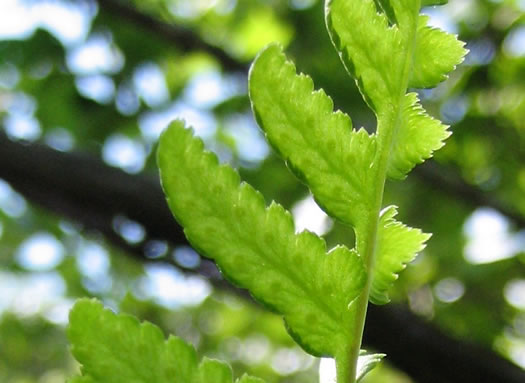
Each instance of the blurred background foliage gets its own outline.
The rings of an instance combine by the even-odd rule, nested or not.
[[[307,228],[325,236],[329,245],[353,242],[351,230],[328,219],[267,144],[252,117],[247,92],[246,76],[251,59],[269,42],[280,41],[301,72],[308,74],[333,97],[336,107],[350,114],[356,127],[374,128],[375,120],[344,71],[325,31],[322,1],[316,0],[4,0],[0,1],[0,122],[4,146],[8,143],[24,147],[28,163],[56,169],[32,148],[42,146],[61,152],[65,160],[79,154],[102,166],[116,168],[132,180],[156,180],[155,151],[159,134],[173,118],[185,118],[221,160],[238,168],[246,181],[293,211],[298,229]],[[471,52],[448,81],[431,90],[417,90],[429,112],[452,126],[453,135],[433,161],[418,168],[405,182],[389,182],[385,201],[400,206],[401,221],[434,234],[426,249],[401,277],[393,293],[394,300],[455,338],[480,344],[525,369],[525,0],[452,0],[446,6],[424,9],[435,25],[459,35]],[[200,354],[231,361],[236,377],[246,371],[272,382],[318,382],[319,361],[301,351],[286,332],[281,320],[217,278],[193,250],[178,240],[148,232],[149,222],[131,219],[126,211],[110,216],[110,235],[81,214],[62,214],[63,197],[58,193],[45,207],[31,197],[54,187],[48,180],[30,186],[34,192],[27,194],[11,184],[16,159],[4,158],[0,163],[0,381],[8,383],[59,383],[78,369],[69,353],[64,333],[69,308],[77,297],[95,296],[113,309],[129,312],[193,343]],[[387,361],[366,382],[415,382]],[[95,197],[107,186],[103,182],[84,188],[86,196]],[[72,172],[64,182],[79,183]],[[26,178],[37,166],[25,165]],[[97,168],[77,170],[98,175]],[[72,207],[82,209],[82,198]]]

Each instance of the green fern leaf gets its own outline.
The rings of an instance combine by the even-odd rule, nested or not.
[[[402,90],[402,85],[399,80],[403,77],[403,58],[398,54],[393,54],[393,50],[403,50],[404,46],[403,37],[397,27],[390,27],[388,16],[384,13],[378,13],[374,0],[326,0],[326,20],[330,36],[337,50],[346,69],[355,80],[366,102],[377,114],[385,113],[390,101],[398,96]]]
[[[168,199],[169,206],[180,224],[184,227],[187,238],[204,255],[215,260],[223,273],[237,285],[249,289],[253,296],[283,315],[291,334],[306,350],[315,355],[333,355],[352,339],[352,312],[348,307],[360,293],[366,280],[366,273],[360,257],[355,252],[339,246],[327,253],[325,241],[307,231],[296,235],[291,215],[280,205],[273,203],[266,209],[263,197],[248,184],[240,183],[238,174],[227,165],[219,165],[215,155],[204,151],[202,141],[193,137],[191,132],[180,121],[172,124],[161,136],[158,154],[158,163],[161,173],[162,184]]]
[[[381,353],[369,353],[365,350],[361,350],[358,358],[357,367],[356,382],[360,383],[365,376],[374,368],[377,366],[386,355]]]
[[[171,383],[175,382],[194,383],[233,383],[231,368],[225,363],[206,358],[198,365],[195,350],[179,338],[171,336],[166,341],[159,328],[149,323],[140,324],[136,318],[123,314],[117,315],[106,309],[97,301],[82,299],[77,302],[70,313],[70,322],[67,333],[72,346],[72,353],[80,363],[82,376],[71,379],[69,383],[119,383],[123,382],[136,383]],[[244,377],[236,383],[264,383],[260,379]]]
[[[306,75],[297,75],[295,67],[285,56],[279,46],[271,45],[259,54],[252,66],[249,79],[251,100],[255,116],[271,144],[284,159],[297,176],[309,186],[316,200],[328,214],[346,223],[355,224],[362,221],[373,196],[371,164],[374,158],[376,146],[375,138],[362,129],[358,132],[353,130],[350,118],[341,112],[333,113],[333,102],[322,90],[314,91],[313,81]]]
[[[426,241],[430,238],[430,234],[422,233],[421,230],[408,227],[394,219],[397,214],[397,208],[394,206],[389,206],[382,211],[380,219],[379,228],[376,261],[372,276],[372,284],[370,292],[370,301],[375,304],[385,304],[389,302],[388,294],[388,290],[398,278],[398,273],[402,271],[406,266],[410,262],[414,259],[417,253],[424,249]]]
[[[309,186],[315,198],[327,213],[355,227],[357,251],[339,247],[327,252],[324,240],[306,231],[296,235],[291,215],[275,202],[267,208],[262,196],[247,184],[241,183],[238,174],[228,166],[219,165],[216,156],[204,150],[202,141],[194,138],[181,122],[174,123],[161,137],[158,156],[162,182],[170,207],[192,244],[204,255],[214,260],[226,277],[239,286],[249,289],[254,297],[283,315],[289,331],[302,347],[313,355],[335,357],[338,382],[359,380],[382,359],[380,354],[358,356],[361,336],[368,300],[380,304],[388,302],[388,290],[405,267],[425,245],[429,235],[408,227],[395,220],[396,208],[391,206],[380,213],[386,177],[401,179],[416,165],[431,157],[449,135],[447,127],[424,112],[415,93],[407,93],[408,87],[428,87],[438,84],[461,61],[466,51],[454,36],[427,26],[428,17],[418,15],[422,6],[442,4],[442,0],[326,0],[326,20],[331,37],[347,70],[355,79],[362,95],[377,117],[378,126],[375,134],[353,130],[350,118],[341,112],[333,112],[333,101],[322,91],[315,91],[312,80],[306,75],[297,75],[294,65],[288,61],[279,46],[272,45],[259,54],[250,71],[250,96],[254,112],[269,141],[297,176]],[[199,369],[199,376],[205,380],[210,373],[220,382],[231,380],[231,371],[218,362],[204,361]]]
[[[416,165],[431,157],[432,153],[443,145],[443,140],[449,136],[446,127],[426,114],[413,94],[405,94],[407,87],[427,87],[434,86],[445,79],[450,71],[463,60],[466,51],[456,37],[438,29],[427,27],[428,16],[418,16],[418,1],[414,0],[391,1],[383,0],[379,3],[386,13],[378,13],[374,0],[330,0],[327,7],[327,22],[332,39],[341,56],[344,65],[355,78],[365,99],[376,113],[378,120],[377,140],[380,141],[386,136],[392,137],[394,144],[391,151],[388,166],[388,177],[401,179]],[[371,23],[359,23],[360,18],[373,21]],[[392,25],[388,24],[393,17],[397,23]]]
[[[410,170],[416,165],[431,157],[433,152],[441,148],[444,144],[444,140],[449,137],[451,133],[447,130],[448,126],[444,125],[438,120],[431,117],[424,111],[415,93],[407,93],[403,100],[402,111],[401,115],[402,119],[396,135],[394,136],[387,173],[390,178],[397,179],[403,179]]]
[[[230,367],[227,363],[217,360],[211,359],[204,357],[199,366],[198,373],[198,382],[215,383],[232,383],[233,379],[232,371]]]
[[[433,87],[447,78],[447,74],[455,69],[456,66],[462,62],[466,52],[464,48],[465,43],[460,41],[453,35],[445,32],[437,28],[427,26],[429,17],[423,15],[419,17],[419,22],[417,34],[417,42],[414,54],[411,73],[408,86],[416,88],[424,88]]]

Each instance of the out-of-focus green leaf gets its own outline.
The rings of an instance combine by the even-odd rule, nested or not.
[[[228,365],[222,362],[205,358],[198,365],[195,350],[179,338],[171,336],[166,340],[159,328],[147,322],[140,324],[136,318],[123,314],[116,315],[96,301],[84,299],[77,302],[70,313],[70,323],[68,329],[68,336],[72,344],[72,353],[81,364],[82,377],[74,378],[71,383],[113,383],[122,382],[147,383],[154,382],[223,383],[233,383],[232,371]],[[250,382],[249,377],[243,380]]]

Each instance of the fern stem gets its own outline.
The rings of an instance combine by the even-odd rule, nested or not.
[[[336,358],[337,383],[354,383],[356,380],[358,359],[361,346],[367,312],[369,295],[371,286],[372,278],[367,277],[366,284],[361,294],[354,303],[352,309],[356,310],[357,316],[357,320],[353,325],[354,332],[352,339],[355,340],[349,349],[340,357]],[[358,252],[365,255],[367,266],[367,270],[371,270],[373,266],[380,210],[382,201],[384,187],[381,187],[378,199],[379,203],[374,208],[369,215],[368,224],[363,234],[363,241],[358,240]],[[384,177],[382,183],[384,186]]]
[[[378,228],[381,209],[383,202],[383,198],[388,166],[395,137],[401,123],[401,108],[408,86],[408,82],[416,40],[417,28],[417,16],[421,7],[420,2],[416,0],[417,6],[414,7],[415,17],[411,18],[414,22],[406,27],[410,32],[407,46],[402,79],[400,84],[397,104],[392,106],[389,110],[377,113],[378,129],[378,146],[375,161],[371,171],[375,171],[375,197],[373,201],[366,221],[363,226],[355,227],[357,252],[364,257],[367,271],[367,281],[361,294],[351,307],[356,310],[356,320],[353,326],[353,341],[349,348],[336,358],[337,383],[356,383],[358,359],[363,336],[372,279],[372,272],[375,260]]]

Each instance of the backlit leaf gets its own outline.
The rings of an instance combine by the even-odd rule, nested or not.
[[[233,379],[232,371],[229,365],[224,362],[208,358],[204,357],[199,366],[198,379],[199,382],[222,383],[232,383]]]
[[[254,63],[250,72],[250,96],[255,114],[270,143],[287,162],[290,167],[310,188],[317,202],[332,216],[344,222],[354,224],[363,220],[373,195],[371,165],[374,159],[376,146],[375,138],[362,129],[358,132],[353,130],[350,118],[341,112],[333,113],[333,102],[322,90],[314,91],[313,81],[306,75],[297,75],[295,67],[285,56],[277,45],[272,45],[260,53]]]
[[[397,215],[397,208],[393,206],[389,206],[382,211],[380,219],[379,228],[376,261],[372,276],[372,282],[370,296],[370,301],[376,304],[384,304],[389,302],[388,294],[388,290],[397,279],[400,272],[405,269],[406,265],[416,257],[417,253],[424,249],[426,241],[430,238],[430,234],[423,233],[421,230],[408,227],[393,218]]]
[[[356,379],[357,383],[360,383],[365,376],[374,368],[377,366],[386,355],[381,353],[369,353],[365,350],[361,350],[358,358]]]
[[[464,43],[459,41],[454,35],[445,32],[439,29],[428,26],[428,16],[422,15],[419,19],[416,48],[414,54],[411,73],[410,71],[409,87],[422,88],[426,88],[436,86],[439,82],[443,81],[447,78],[447,74],[453,70],[458,64],[462,62],[466,52],[464,48]]]
[[[363,96],[371,108],[377,113],[381,113],[392,99],[396,98],[403,89],[400,80],[403,76],[403,58],[400,54],[404,48],[403,36],[397,27],[390,27],[388,17],[383,13],[378,13],[375,2],[371,0],[328,0],[326,19],[329,33],[332,40],[341,57],[343,63],[348,72],[354,77]]]
[[[388,176],[394,179],[403,179],[408,172],[416,165],[431,157],[433,152],[439,149],[444,145],[444,140],[452,134],[447,130],[448,126],[444,125],[438,120],[431,117],[424,111],[415,93],[409,93],[404,96],[401,123],[393,140],[389,164],[388,165]]]
[[[204,255],[215,260],[223,273],[237,285],[249,289],[253,296],[283,315],[291,334],[306,350],[315,355],[333,355],[347,342],[352,339],[351,328],[352,311],[347,308],[359,294],[365,282],[366,275],[360,256],[344,247],[336,247],[327,253],[325,241],[308,231],[296,235],[292,217],[284,208],[274,202],[266,208],[263,197],[248,184],[240,183],[238,174],[228,165],[219,165],[215,154],[204,151],[202,140],[193,137],[191,131],[184,128],[183,122],[174,122],[161,136],[158,159],[163,187],[168,197],[168,203],[178,221],[184,227],[187,238]]]
[[[449,136],[445,126],[427,115],[419,103],[415,94],[406,94],[407,87],[427,87],[434,86],[445,79],[450,71],[463,60],[466,51],[456,37],[438,29],[427,26],[428,16],[419,16],[418,1],[412,0],[389,1],[385,0],[377,0],[380,10],[374,0],[329,0],[327,10],[327,24],[334,44],[339,51],[344,65],[356,80],[363,95],[377,115],[378,125],[376,136],[378,143],[385,139],[394,140],[387,166],[389,178],[401,179],[416,165],[431,157],[432,153],[443,145],[443,140]],[[361,17],[368,22],[362,23],[358,22]]]

